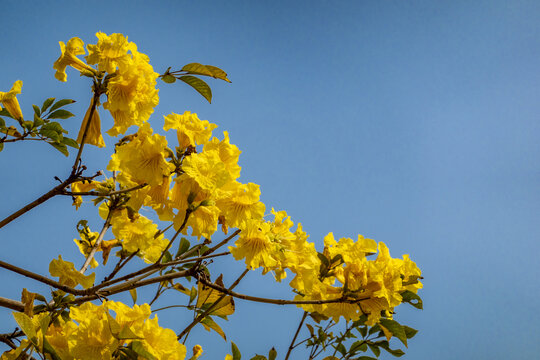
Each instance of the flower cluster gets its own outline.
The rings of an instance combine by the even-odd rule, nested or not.
[[[225,317],[234,313],[233,293],[224,294],[222,276],[211,287],[207,282],[206,254],[214,250],[200,250],[215,237],[237,229],[230,238],[239,236],[226,254],[244,262],[248,270],[262,269],[263,274],[272,273],[278,282],[292,275],[290,283],[297,305],[307,312],[338,321],[364,319],[367,326],[375,326],[391,319],[394,309],[422,287],[420,270],[408,255],[392,259],[386,244],[359,236],[356,241],[350,238],[335,239],[331,232],[324,239],[324,249],[319,253],[300,223],[296,227],[287,212],[271,209],[265,216],[266,206],[260,200],[260,185],[240,182],[239,148],[230,142],[229,132],[224,131],[222,139],[213,135],[217,126],[189,111],[165,116],[163,130],[176,132],[175,145],[170,145],[166,137],[154,131],[148,120],[159,100],[155,82],[159,75],[154,72],[148,57],[123,35],[97,33],[98,43],[85,46],[88,52],[84,62],[79,56],[86,53],[83,41],[76,37],[60,43],[61,55],[53,66],[57,80],[67,81],[66,69],[69,65],[94,81],[94,96],[83,119],[77,142],[105,147],[98,111],[100,95],[106,94],[107,100],[103,105],[114,119],[114,125],[107,133],[111,136],[123,134],[133,125],[137,131],[118,140],[106,169],[113,175],[104,181],[75,175],[77,161],[69,181],[74,206],[78,209],[82,203],[82,196],[92,195],[105,224],[101,233],[91,231],[85,219],[78,223],[79,238],[74,240],[87,261],[78,272],[73,264],[59,257],[51,261],[48,272],[59,280],[45,282],[69,293],[91,295],[81,301],[68,299],[62,291],[53,294],[53,301],[40,307],[47,309],[34,315],[33,300],[23,300],[25,311],[14,315],[27,337],[17,348],[2,355],[1,360],[19,358],[30,348],[46,354],[46,358],[75,359],[147,358],[156,359],[186,359],[186,349],[173,331],[159,327],[157,317],[152,318],[149,304],[129,306],[108,300],[99,305],[83,302],[117,293],[106,289],[108,285],[123,290],[133,289],[138,281],[159,272],[161,276],[146,283],[159,283],[156,300],[162,289],[175,289],[190,296],[187,308],[195,310],[195,319],[225,337],[220,327],[211,319],[212,315]],[[84,275],[88,265],[95,269],[99,263],[93,256],[100,250],[104,266],[113,248],[121,248],[116,254],[120,259],[115,268],[100,284],[94,286],[96,274]],[[23,119],[15,94],[19,94],[23,83],[17,80],[9,92],[0,92],[0,101],[14,119]],[[196,260],[182,258],[192,244],[180,245],[176,257],[168,251],[178,234],[190,235],[200,243],[190,256],[201,256]],[[130,276],[111,280],[135,255],[148,264],[125,283],[117,284]],[[218,68],[190,63],[187,69],[195,73],[226,79],[226,74]],[[198,285],[190,290],[172,280],[169,274],[198,279]],[[164,233],[172,226],[177,232],[170,240],[165,238]],[[201,356],[203,349],[196,344],[191,360]],[[158,221],[170,224],[165,230],[159,228]],[[110,227],[113,239],[103,239]],[[87,290],[81,292],[73,289],[80,285]],[[383,327],[384,335],[393,334]]]
[[[177,341],[175,333],[169,329],[159,327],[157,315],[150,319],[151,311],[150,306],[146,304],[138,306],[129,307],[119,302],[107,301],[100,305],[86,303],[78,307],[71,307],[68,318],[59,317],[55,321],[51,321],[51,317],[45,313],[37,314],[27,321],[34,328],[25,330],[36,334],[35,347],[43,349],[50,354],[54,352],[57,357],[63,360],[81,359],[92,360],[112,359],[118,357],[120,353],[146,355],[144,358],[175,360],[185,360],[186,352],[185,346]],[[27,340],[23,340],[18,348],[2,355],[1,360],[16,359],[20,357],[21,351],[33,344]],[[22,313],[23,318],[27,317]]]

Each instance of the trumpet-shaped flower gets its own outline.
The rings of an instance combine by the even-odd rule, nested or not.
[[[183,115],[173,113],[165,117],[165,121],[164,130],[174,129],[177,130],[177,135],[180,149],[184,149],[190,146],[203,145],[208,142],[212,134],[213,129],[217,128],[217,125],[211,123],[207,120],[200,120],[196,113],[191,113],[190,111],[186,111]]]
[[[129,186],[134,183],[139,184],[145,183],[154,186],[160,186],[164,181],[164,177],[168,177],[174,169],[174,165],[167,162],[166,157],[168,155],[166,138],[158,134],[153,134],[149,124],[145,123],[140,129],[133,141],[118,147],[116,153],[112,155],[107,169],[111,171],[121,171],[121,175],[118,180],[124,185]]]
[[[124,249],[131,253],[139,250],[137,255],[142,258],[148,263],[157,261],[157,260],[169,242],[162,235],[156,236],[158,229],[157,225],[147,218],[139,215],[136,219],[132,220],[127,217],[126,211],[122,211],[120,214],[113,216],[111,221],[112,227],[112,231],[117,240],[121,241]]]
[[[125,132],[130,126],[135,125],[139,126],[146,122],[152,113],[154,108],[159,102],[158,90],[156,88],[158,74],[153,71],[153,67],[149,63],[149,57],[132,49],[133,53],[125,65],[119,66],[117,73],[110,81],[108,85],[107,96],[108,101],[103,104],[105,109],[109,110],[114,119],[114,126],[106,132],[111,136],[116,136]]]
[[[98,43],[94,45],[88,44],[87,48],[89,55],[85,57],[88,64],[97,64],[99,71],[104,71],[110,74],[114,73],[119,68],[125,68],[128,64],[132,56],[128,52],[137,50],[136,44],[127,41],[129,40],[123,34],[115,33],[109,35],[99,32],[95,34],[98,39]]]
[[[86,135],[85,139],[85,143],[99,147],[105,147],[104,140],[101,133],[101,123],[99,115],[97,106],[95,106],[93,113],[92,108],[94,107],[94,103],[92,101],[85,115],[77,138],[77,142],[82,145],[82,139],[88,123],[90,121],[90,123]],[[92,117],[90,120],[90,113],[92,112]]]
[[[253,183],[243,184],[236,182],[230,182],[227,186],[223,188],[224,193],[220,199],[216,201],[216,205],[221,209],[226,225],[230,227],[240,227],[243,223],[249,219],[261,219],[264,214],[265,206],[259,199],[261,194],[259,185]]]
[[[79,37],[73,37],[66,44],[61,41],[59,43],[61,51],[61,55],[55,62],[52,68],[56,70],[55,77],[62,82],[67,82],[67,75],[65,71],[67,66],[71,66],[77,70],[81,71],[88,71],[92,73],[96,73],[96,70],[77,57],[77,55],[85,54],[84,43]]]
[[[16,95],[21,93],[22,85],[23,84],[21,80],[17,80],[13,85],[10,91],[6,92],[0,92],[0,101],[13,118],[17,120],[22,120],[23,118],[22,112],[18,101]]]
[[[212,151],[217,151],[221,160],[225,165],[225,167],[233,180],[236,180],[240,175],[241,168],[238,164],[239,156],[241,152],[236,145],[230,143],[228,131],[224,131],[224,139],[221,141],[216,138],[214,138],[209,142],[204,145],[203,152]]]

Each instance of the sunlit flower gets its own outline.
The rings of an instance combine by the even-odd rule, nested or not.
[[[64,82],[67,81],[67,75],[65,71],[67,66],[71,66],[76,69],[80,71],[88,71],[92,73],[96,73],[96,70],[91,67],[78,58],[77,55],[85,54],[84,43],[81,39],[77,37],[73,37],[66,44],[61,41],[59,43],[61,51],[61,56],[54,62],[53,68],[56,70],[55,77],[59,80]]]
[[[10,91],[6,92],[0,92],[0,101],[13,118],[18,120],[22,120],[23,118],[22,112],[18,101],[16,95],[21,93],[22,86],[23,84],[21,80],[17,80],[13,85]]]

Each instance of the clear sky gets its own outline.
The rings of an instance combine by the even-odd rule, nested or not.
[[[123,33],[149,56],[156,72],[195,61],[218,66],[227,71],[233,84],[211,81],[215,99],[211,105],[186,86],[160,84],[160,103],[150,121],[159,129],[163,115],[191,111],[229,131],[232,142],[241,148],[242,181],[261,184],[262,198],[268,208],[284,209],[311,235],[309,239],[322,248],[322,238],[332,230],[337,237],[364,236],[387,243],[394,258],[407,252],[423,271],[423,312],[401,305],[395,318],[420,331],[410,342],[404,359],[534,359],[540,351],[537,302],[540,295],[540,160],[540,1],[225,1],[54,1],[2,1],[0,91],[7,91],[17,78],[25,82],[19,100],[25,114],[32,114],[31,105],[52,96],[79,100],[72,108],[79,116],[66,121],[66,128],[75,136],[89,101],[88,81],[70,71],[67,84],[55,81],[52,66],[59,54],[58,42],[77,36],[94,44],[96,31]],[[1,230],[1,259],[46,275],[49,261],[61,252],[66,260],[82,262],[74,243],[76,221],[85,217],[98,224],[92,205],[75,213],[68,198],[54,199]],[[55,185],[54,176],[66,177],[73,161],[43,144],[8,144],[0,156],[2,194],[1,219]],[[228,334],[247,358],[276,346],[282,359],[301,315],[301,310],[237,301],[237,314],[231,318]],[[286,285],[273,290],[272,281],[251,273],[237,291],[257,295],[292,297]],[[191,339],[203,339],[206,359],[222,359],[230,346],[215,334],[196,329]],[[38,285],[0,270],[1,296],[19,298],[21,285],[39,291]],[[83,159],[92,172],[104,167],[113,145],[110,139],[104,155],[92,148]],[[158,312],[161,324],[179,331],[191,320],[174,311]],[[240,264],[218,265],[230,281],[242,271]],[[2,333],[13,329],[10,311],[0,309]]]

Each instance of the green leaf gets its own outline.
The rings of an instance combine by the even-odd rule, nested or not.
[[[196,287],[193,286],[191,290],[189,303],[191,304],[195,299],[197,296],[197,291]]]
[[[54,131],[59,134],[61,134],[65,132],[67,133],[58,122],[50,122],[43,126],[42,129],[50,130]]]
[[[380,350],[378,346],[373,344],[370,342],[367,343],[369,347],[373,353],[376,357],[379,357],[380,353]]]
[[[380,347],[394,356],[399,357],[403,356],[405,353],[400,349],[395,349],[395,350],[390,348],[388,341],[382,340],[384,341],[380,341],[376,342]]]
[[[66,157],[69,156],[69,153],[67,149],[66,145],[62,144],[63,143],[53,142],[48,142],[49,144],[66,156]]]
[[[172,75],[171,74],[168,74],[161,76],[161,80],[166,83],[171,84],[175,82],[176,82],[176,78]]]
[[[23,128],[27,130],[31,130],[33,126],[33,122],[31,121],[23,121],[22,124]]]
[[[337,346],[336,350],[342,354],[344,356],[347,352],[346,347],[341,343]]]
[[[357,329],[364,339],[366,337],[367,333],[367,326],[361,326],[363,327],[358,327]]]
[[[136,288],[132,288],[134,289],[130,289],[129,292],[131,296],[133,303],[135,306],[137,299],[137,292]]]
[[[266,360],[268,359],[264,356],[262,355],[258,355],[258,354],[256,355],[249,360]]]
[[[231,342],[231,348],[233,359],[234,360],[241,360],[241,354],[238,348],[234,342]]]
[[[391,319],[381,318],[380,321],[380,325],[384,326],[387,329],[391,332],[393,336],[397,338],[407,347],[407,337],[404,329],[403,326],[396,321]]]
[[[365,341],[361,340],[354,342],[351,346],[349,350],[349,352],[353,354],[359,351],[365,352],[367,350],[367,346]]]
[[[373,326],[369,329],[368,334],[371,335],[379,331],[381,331],[380,326],[377,324]]]
[[[52,360],[61,360],[60,356],[57,354],[55,350],[47,340],[44,335],[42,339],[43,341],[43,351],[45,354],[49,354]],[[45,332],[42,333],[45,334]]]
[[[0,111],[0,116],[6,116],[13,119],[13,116],[9,113],[5,107]]]
[[[162,263],[164,263],[172,261],[172,257],[171,253],[167,250],[164,254],[162,259]]]
[[[142,342],[138,341],[133,341],[131,344],[131,349],[134,351],[144,359],[151,360],[156,360],[156,358],[150,353],[146,350]]]
[[[406,290],[402,292],[401,291],[402,301],[408,303],[418,309],[423,309],[423,304],[421,298],[416,294],[411,291],[407,290]]]
[[[75,116],[74,114],[66,110],[60,109],[61,110],[56,110],[56,111],[52,113],[47,116],[48,119],[66,119]]]
[[[34,117],[33,128],[36,128],[44,124],[45,123],[43,119],[35,114],[34,113]]]
[[[225,340],[226,340],[226,336],[224,332],[218,324],[209,316],[206,316],[201,322],[201,323],[205,328],[206,330],[210,331],[210,329],[214,330],[215,331]]]
[[[206,68],[210,70],[212,73],[213,74],[212,77],[223,80],[229,83],[231,83],[231,82],[227,77],[227,73],[221,69],[217,67],[210,65],[206,65]]]
[[[405,332],[407,339],[409,339],[413,337],[417,334],[418,330],[415,329],[407,326],[403,325],[403,328]]]
[[[2,151],[4,147],[4,143],[2,142],[0,142],[0,153]]]
[[[268,360],[275,360],[277,357],[277,352],[275,348],[273,346],[272,348],[269,352]]]
[[[183,237],[180,242],[178,250],[175,256],[177,258],[188,250],[190,246],[190,242],[185,238]]]
[[[61,142],[66,145],[74,148],[77,149],[79,148],[79,144],[74,140],[70,138],[64,136]]]
[[[317,255],[318,257],[325,266],[325,267],[329,267],[330,264],[328,258],[322,253],[318,252]]]
[[[227,75],[224,71],[217,67],[209,65],[203,65],[199,63],[191,63],[184,66],[180,71],[185,71],[191,74],[207,76],[226,81],[230,83],[229,78],[228,80]]]
[[[44,101],[42,106],[41,108],[41,112],[45,112],[51,105],[54,102],[55,98],[53,97],[51,98],[49,98]]]
[[[39,117],[41,115],[41,111],[39,107],[37,105],[33,104],[32,106],[35,114]]]
[[[13,312],[13,316],[22,331],[35,346],[39,346],[38,343],[37,334],[31,319],[29,316],[24,313],[20,312]]]
[[[69,99],[63,99],[58,101],[51,107],[50,112],[52,112],[57,109],[66,105],[70,104],[75,103],[75,100]]]
[[[0,128],[2,128],[6,127],[5,120],[2,118],[0,118]]]
[[[198,92],[210,103],[211,103],[212,97],[212,93],[210,88],[207,83],[200,79],[196,77],[188,75],[184,75],[186,76],[181,76],[179,79],[192,87]]]
[[[306,324],[306,328],[307,327],[309,331],[311,336],[314,336],[314,330],[312,325],[308,324]]]

